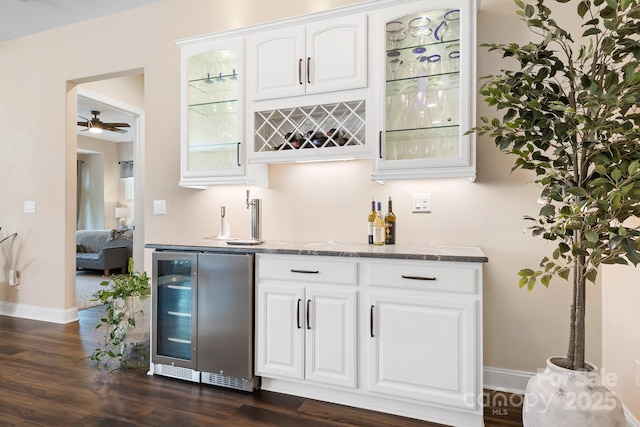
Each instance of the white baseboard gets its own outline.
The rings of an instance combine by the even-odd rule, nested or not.
[[[64,324],[73,322],[78,320],[78,313],[77,308],[65,309],[54,309],[28,305],[4,302],[0,302],[0,315],[55,323]]]
[[[485,366],[483,371],[484,379],[484,388],[495,390],[497,389],[511,393],[524,394],[528,380],[535,375],[535,373],[524,371],[510,370]]]
[[[484,388],[494,390],[498,390],[511,393],[524,394],[528,380],[537,373],[532,372],[511,370],[491,367],[484,367],[483,373],[484,377]],[[627,427],[640,427],[640,423],[627,409],[623,407],[626,419]]]

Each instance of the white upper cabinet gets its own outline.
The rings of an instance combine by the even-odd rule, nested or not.
[[[461,177],[475,179],[475,139],[473,134],[465,134],[475,124],[475,63],[476,17],[475,1],[452,0],[444,5],[426,1],[419,1],[379,10],[373,14],[373,47],[372,70],[381,99],[375,113],[378,130],[378,142],[374,157],[372,177],[377,180],[418,178]]]
[[[266,186],[266,169],[264,165],[247,165],[244,131],[246,70],[244,66],[244,39],[223,40],[205,39],[180,42],[182,87],[181,94],[181,170],[180,186],[204,187],[214,184],[230,184],[251,183]]]
[[[267,164],[364,158],[372,158],[372,180],[464,177],[474,180],[476,175],[475,134],[466,134],[475,124],[476,84],[476,0],[409,0],[403,1],[376,0],[320,13],[192,39],[179,42],[182,52],[181,186],[243,183],[267,185]]]
[[[249,96],[254,100],[274,99],[336,91],[365,87],[367,83],[367,16],[362,14],[312,23],[307,25],[263,32],[248,38],[248,65],[254,74],[249,83]]]

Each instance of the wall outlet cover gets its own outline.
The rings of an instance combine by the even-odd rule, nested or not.
[[[24,211],[25,213],[34,214],[36,211],[36,205],[35,201],[24,201]]]
[[[165,215],[167,214],[166,201],[167,200],[154,200],[154,214],[157,215]]]
[[[412,198],[412,213],[427,213],[431,212],[431,193],[413,193]]]

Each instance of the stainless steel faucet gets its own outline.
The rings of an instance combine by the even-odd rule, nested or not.
[[[246,194],[246,203],[247,209],[251,209],[251,240],[255,242],[262,242],[261,233],[261,199],[250,199],[250,190],[247,189]]]

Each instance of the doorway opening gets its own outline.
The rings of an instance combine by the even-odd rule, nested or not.
[[[68,200],[75,200],[75,229],[73,238],[76,242],[75,266],[76,274],[75,286],[67,288],[67,292],[72,293],[78,310],[94,306],[99,303],[91,300],[94,292],[100,289],[100,284],[108,274],[126,272],[126,262],[130,256],[142,265],[144,234],[144,220],[142,211],[143,189],[142,183],[144,132],[144,75],[141,69],[118,74],[85,79],[76,82],[76,110],[73,118],[76,122],[76,195],[68,194]],[[105,264],[104,257],[98,259],[98,264],[91,261],[86,262],[84,258],[96,259],[95,255],[85,255],[84,250],[99,251],[102,244],[110,256],[117,253],[118,262]],[[93,124],[103,128],[101,133],[93,132]]]

